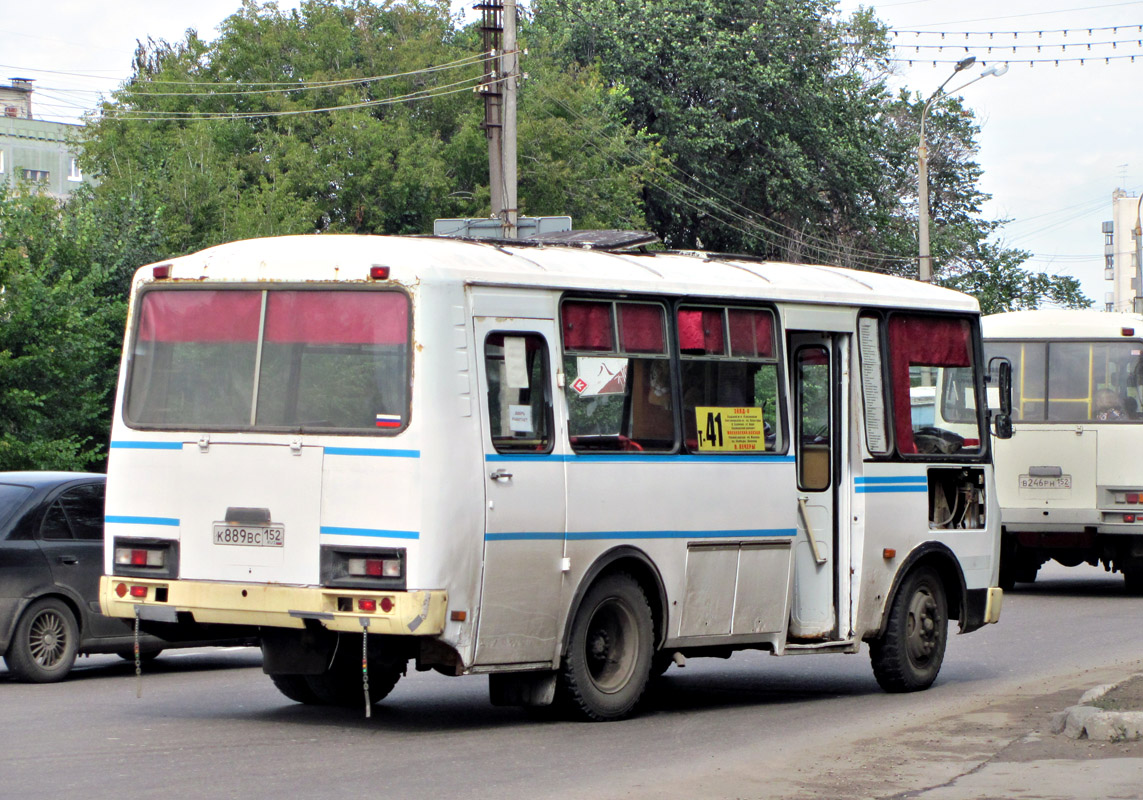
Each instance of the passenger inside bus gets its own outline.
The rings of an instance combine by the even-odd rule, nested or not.
[[[1126,419],[1127,414],[1120,397],[1115,391],[1108,389],[1099,389],[1095,395],[1093,405],[1093,419],[1100,421],[1110,421]]]

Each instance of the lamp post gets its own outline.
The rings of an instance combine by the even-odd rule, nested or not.
[[[976,60],[975,56],[969,56],[956,64],[953,71],[928,99],[921,114],[918,154],[919,246],[919,280],[930,283],[933,277],[929,239],[929,214],[927,152],[925,129],[927,115],[932,104],[943,92],[944,88],[959,72],[972,66]],[[1008,69],[1007,64],[990,66],[980,75],[952,91],[958,91],[973,83],[986,77],[1003,75]]]

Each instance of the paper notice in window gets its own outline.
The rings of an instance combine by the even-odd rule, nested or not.
[[[506,337],[504,339],[504,352],[506,379],[508,387],[518,389],[529,388],[529,377],[527,365],[526,344],[524,337]]]
[[[700,407],[695,408],[697,441],[700,452],[765,452],[765,425],[762,409],[757,407]]]
[[[518,433],[529,434],[533,433],[532,410],[530,406],[524,405],[509,405],[508,409],[509,413],[509,428],[514,433]]]
[[[859,345],[861,360],[861,374],[864,405],[864,417],[868,450],[874,454],[882,454],[888,452],[888,440],[886,427],[883,380],[878,320],[871,318],[860,318],[859,323]]]

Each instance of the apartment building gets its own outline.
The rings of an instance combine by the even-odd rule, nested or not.
[[[11,78],[9,84],[0,84],[0,182],[9,183],[22,180],[34,182],[42,186],[47,192],[60,197],[67,195],[87,180],[81,171],[76,158],[79,151],[77,140],[81,125],[38,120],[33,117],[33,88],[31,79]]]

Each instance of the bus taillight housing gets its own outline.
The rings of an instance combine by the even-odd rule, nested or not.
[[[406,552],[404,548],[369,548],[346,546],[322,546],[321,551],[321,581],[324,586],[395,590],[406,589]]]
[[[126,576],[165,578],[174,578],[178,576],[178,543],[172,540],[150,539],[137,539],[116,537],[113,541],[113,567],[115,575]]]

